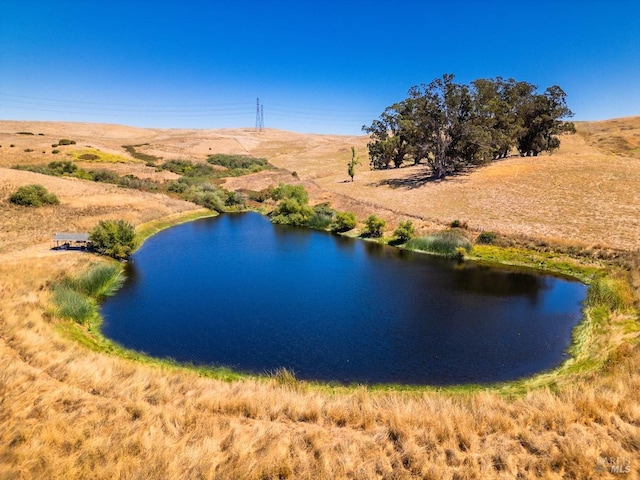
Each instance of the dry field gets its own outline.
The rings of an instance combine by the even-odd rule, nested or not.
[[[211,153],[249,153],[266,158],[281,169],[227,181],[227,188],[262,188],[281,181],[299,181],[307,186],[314,202],[331,201],[335,207],[357,211],[359,218],[375,212],[393,223],[408,217],[425,230],[460,218],[472,227],[584,245],[600,244],[625,250],[637,250],[640,237],[640,159],[620,143],[602,148],[609,127],[631,145],[640,130],[640,118],[578,125],[579,135],[563,138],[563,146],[555,155],[528,159],[513,157],[445,182],[427,182],[421,167],[371,172],[363,160],[353,183],[347,181],[346,167],[352,144],[364,160],[367,138],[296,134],[269,130],[261,134],[250,130],[197,131],[136,129],[122,126],[28,122],[0,122],[0,402],[0,479],[56,479],[311,478],[464,479],[506,478],[640,478],[640,347],[618,348],[604,368],[511,398],[490,390],[472,393],[388,392],[319,388],[281,378],[224,382],[174,368],[142,364],[104,353],[95,353],[63,334],[65,324],[50,313],[48,285],[66,272],[81,270],[98,259],[78,253],[49,251],[49,239],[56,230],[85,231],[104,218],[124,218],[136,224],[193,210],[194,205],[157,194],[149,194],[74,179],[48,177],[1,167],[65,159],[68,153],[88,146],[128,158],[116,167],[119,173],[153,174],[153,169],[131,158],[121,146],[145,144],[138,150],[161,157],[203,160]],[[11,206],[6,198],[19,184],[40,183],[59,196],[62,205],[33,210]],[[58,155],[51,154],[51,144],[62,138],[76,139],[77,144],[61,147]],[[614,463],[630,473],[611,475],[606,472]]]

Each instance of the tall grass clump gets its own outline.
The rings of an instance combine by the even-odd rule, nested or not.
[[[472,246],[470,241],[462,234],[450,230],[434,233],[426,236],[411,238],[405,245],[407,249],[412,250],[422,251],[450,258],[460,258],[466,252],[471,251]]]
[[[75,278],[66,278],[62,283],[66,286],[86,296],[98,299],[103,298],[112,294],[121,286],[124,280],[120,266],[112,264],[97,265],[97,266]]]
[[[114,263],[99,264],[87,271],[75,277],[64,277],[53,289],[53,300],[59,316],[70,319],[80,324],[86,324],[98,315],[97,301],[114,293],[122,284],[124,280],[121,266]]]
[[[612,311],[622,311],[631,308],[634,302],[634,294],[628,282],[614,276],[598,277],[590,284],[587,295],[587,305],[594,307],[603,306]]]
[[[94,302],[73,288],[67,285],[62,284],[55,287],[53,291],[53,301],[57,308],[57,314],[61,317],[70,319],[80,324],[86,324],[98,313]]]

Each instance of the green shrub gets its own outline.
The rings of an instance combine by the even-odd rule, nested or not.
[[[332,223],[335,216],[335,211],[330,207],[328,203],[323,203],[313,207],[313,211],[314,213],[308,222],[308,226],[315,229],[322,230],[326,230]]]
[[[161,165],[161,169],[167,170],[180,175],[184,175],[186,171],[193,167],[193,162],[186,160],[168,160]]]
[[[75,145],[76,143],[76,141],[68,139],[61,139],[58,141],[58,145]]]
[[[207,161],[211,164],[222,166],[230,170],[237,169],[241,169],[257,171],[261,170],[267,167],[269,162],[264,158],[258,158],[247,155],[238,155],[216,154],[208,157]]]
[[[301,203],[295,198],[284,198],[278,205],[270,215],[271,222],[277,224],[285,225],[302,226],[307,225],[310,219],[314,214],[313,209],[305,203]]]
[[[274,188],[269,187],[258,191],[248,191],[248,197],[250,200],[262,203],[271,198],[272,198]]]
[[[52,154],[59,154],[60,152],[61,151],[57,149],[53,149],[52,152]]]
[[[88,172],[92,180],[96,182],[115,184],[118,184],[120,177],[117,173],[106,169],[102,169],[98,170],[92,170]]]
[[[335,232],[345,232],[351,230],[356,227],[357,223],[356,217],[353,212],[338,212],[336,213],[334,222],[331,227],[331,230]]]
[[[245,201],[242,195],[237,192],[230,191],[226,193],[225,206],[232,207],[245,207]]]
[[[462,221],[455,219],[457,220],[452,221],[450,225],[451,228],[458,228],[467,229],[468,227],[468,225],[466,221]]]
[[[309,220],[316,214],[313,208],[308,205],[308,194],[302,185],[295,186],[280,183],[272,192],[272,198],[279,201],[278,206],[270,213],[271,223],[299,226],[308,225]]]
[[[303,204],[307,204],[309,200],[309,197],[303,185],[294,185],[284,184],[280,183],[272,192],[272,198],[277,201],[287,199],[295,199],[298,203]]]
[[[415,230],[411,220],[406,220],[405,222],[401,221],[398,226],[394,232],[394,236],[401,242],[406,242],[415,236]]]
[[[22,135],[34,135],[34,133],[26,131],[20,131],[22,132],[18,132],[15,134]]]
[[[457,247],[452,258],[454,258],[461,262],[463,261],[467,253],[468,253],[466,249],[462,247]]]
[[[119,259],[123,259],[132,254],[136,247],[134,226],[124,220],[107,220],[105,221],[100,221],[98,225],[90,232],[90,240],[95,250],[104,255]]]
[[[495,240],[497,238],[497,234],[494,232],[481,232],[478,236],[476,240],[476,243],[481,244],[492,244]]]
[[[34,149],[28,148],[27,148],[23,150],[25,151],[23,152],[30,153],[34,151]]]
[[[195,163],[188,160],[171,160],[164,162],[161,166],[162,169],[170,171],[177,174],[192,177],[203,177],[210,176],[214,172],[212,167],[208,165],[200,163]]]
[[[158,184],[148,179],[143,179],[131,174],[127,174],[129,175],[119,176],[117,183],[120,187],[140,190],[149,191],[157,191],[159,188]]]
[[[207,184],[203,185],[190,187],[183,195],[183,198],[187,200],[214,211],[221,212],[226,211],[223,198],[226,198],[225,192],[210,185]]]
[[[169,192],[181,194],[185,192],[189,187],[187,183],[179,181],[173,181],[171,182],[170,182],[167,188]]]
[[[440,255],[450,258],[459,258],[461,253],[460,249],[469,252],[472,247],[470,241],[463,235],[454,231],[444,231],[421,237],[412,238],[406,244],[406,249],[423,251]]]
[[[38,184],[33,184],[20,187],[11,195],[9,199],[11,203],[22,206],[39,207],[45,205],[55,205],[60,203],[56,195],[47,191],[46,188]]]
[[[46,166],[50,171],[50,175],[60,176],[67,175],[72,175],[76,173],[78,169],[77,165],[70,161],[55,161],[50,163]]]
[[[362,236],[373,237],[378,237],[382,236],[383,230],[386,224],[386,221],[378,217],[374,213],[365,220],[365,229]]]

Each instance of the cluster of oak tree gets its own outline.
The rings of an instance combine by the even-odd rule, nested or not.
[[[375,169],[387,168],[392,164],[398,168],[405,162],[428,164],[434,177],[441,178],[465,168],[481,165],[507,156],[515,149],[523,156],[535,156],[544,151],[552,151],[560,146],[559,134],[576,132],[573,123],[562,120],[573,115],[566,103],[566,94],[559,86],[553,86],[538,94],[536,85],[511,79],[477,79],[469,85],[454,83],[454,75],[446,74],[428,84],[412,87],[407,98],[390,106],[370,125],[363,126],[363,130],[370,135],[371,140],[368,145],[371,167]]]

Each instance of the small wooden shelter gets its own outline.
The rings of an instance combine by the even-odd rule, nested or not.
[[[55,233],[54,238],[54,249],[86,249],[89,245],[90,242],[88,233]]]

